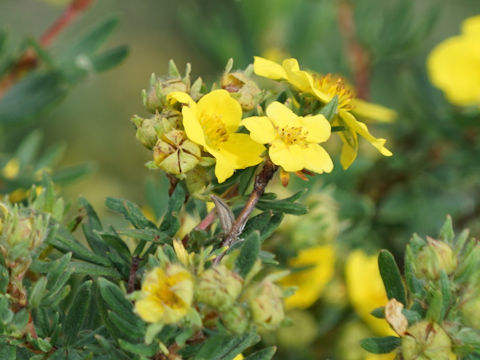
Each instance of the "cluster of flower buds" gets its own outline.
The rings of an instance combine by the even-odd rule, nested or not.
[[[23,285],[23,279],[33,259],[37,254],[48,233],[48,226],[49,216],[37,212],[33,209],[29,208],[24,208],[17,205],[12,205],[6,202],[0,202],[0,255],[3,259],[5,269],[8,273],[9,282],[7,286],[7,291],[10,295],[13,302],[16,306],[21,307],[26,306],[26,295]]]
[[[254,326],[261,332],[276,330],[284,319],[283,300],[283,291],[268,277],[252,280],[261,268],[261,264],[256,264],[246,276],[242,277],[232,267],[238,254],[234,252],[226,257],[218,264],[212,264],[206,269],[207,258],[202,259],[200,254],[188,254],[180,241],[175,240],[174,246],[178,262],[171,263],[160,250],[159,259],[159,266],[155,267],[145,275],[141,290],[133,297],[137,299],[135,306],[136,312],[144,321],[160,325],[186,322],[193,323],[195,319],[201,319],[200,326],[211,327],[215,326],[217,319],[221,320],[226,329],[237,335],[245,332]]]
[[[406,264],[409,274],[407,280],[415,285],[410,286],[412,305],[408,311],[420,307],[424,309],[424,319],[416,322],[409,321],[410,325],[402,335],[401,355],[404,360],[423,359],[455,359],[459,356],[467,356],[480,347],[480,339],[478,331],[480,327],[480,278],[478,270],[480,266],[480,244],[476,239],[470,238],[467,230],[455,237],[450,217],[448,218],[436,240],[429,237],[425,240],[414,234],[407,247]]]

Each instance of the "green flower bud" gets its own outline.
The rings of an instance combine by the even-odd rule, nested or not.
[[[235,306],[222,313],[222,319],[225,326],[228,330],[235,334],[242,334],[246,332],[248,328],[249,322],[249,315],[247,310],[240,306]]]
[[[480,292],[477,291],[469,294],[462,299],[460,307],[460,313],[463,321],[465,325],[476,329],[480,329]]]
[[[144,106],[148,109],[147,110],[153,113],[162,111],[164,107],[168,105],[167,101],[167,97],[170,93],[178,91],[187,92],[188,88],[185,80],[179,77],[172,77],[156,78],[154,74],[152,74],[149,91],[143,90],[142,94]]]
[[[438,279],[442,270],[443,270],[449,275],[454,272],[457,266],[457,259],[452,249],[447,243],[427,237],[428,245],[424,246],[417,255],[415,268],[417,277],[422,278],[426,278],[432,280]]]
[[[262,93],[256,83],[247,76],[248,71],[241,71],[229,72],[232,64],[229,62],[226,71],[222,77],[221,82],[221,87],[231,93],[234,98],[240,103],[244,111],[252,111],[260,101],[262,96]]]
[[[143,145],[149,149],[153,148],[157,141],[157,136],[155,128],[155,125],[158,124],[159,120],[157,116],[148,119],[144,119],[136,115],[134,115],[131,120],[137,127],[136,137]]]
[[[408,328],[406,334],[402,338],[402,354],[404,360],[446,360],[455,359],[455,355],[452,354],[451,349],[451,340],[442,328],[438,324],[427,321],[421,321]]]
[[[240,276],[223,265],[218,265],[210,268],[203,272],[199,277],[197,287],[196,298],[198,301],[213,307],[221,311],[225,311],[231,308],[242,291],[243,284],[243,280]]]
[[[260,332],[276,330],[284,318],[283,295],[282,290],[270,280],[265,280],[261,282],[254,284],[248,288],[245,297],[250,308],[253,319]]]
[[[159,139],[155,145],[153,155],[156,166],[171,174],[178,175],[184,174],[193,169],[198,163],[201,157],[201,151],[198,145],[188,140],[184,131],[174,129],[167,132]]]

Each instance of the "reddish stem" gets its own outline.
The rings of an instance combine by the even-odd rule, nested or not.
[[[47,48],[63,30],[73,22],[73,20],[89,6],[93,3],[93,0],[73,0],[51,27],[50,26],[40,39],[40,44]],[[38,55],[31,49],[27,49],[13,65],[9,73],[4,78],[0,80],[0,99],[15,82],[20,77],[25,73],[37,67],[38,63]]]

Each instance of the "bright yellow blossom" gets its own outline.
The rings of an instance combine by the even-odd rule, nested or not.
[[[346,261],[345,268],[346,284],[350,302],[357,313],[370,327],[374,331],[379,335],[395,335],[395,333],[389,326],[385,320],[373,317],[370,313],[377,307],[385,306],[388,301],[382,280],[379,272],[377,259],[376,255],[369,256],[360,250],[356,250],[349,255]]]
[[[353,90],[342,77],[329,74],[321,75],[301,70],[297,60],[292,58],[284,60],[281,65],[263,58],[254,57],[254,70],[257,75],[276,80],[286,80],[294,87],[300,91],[313,95],[323,103],[327,103],[337,96],[338,100],[338,116],[334,124],[345,127],[345,130],[339,133],[343,143],[341,158],[341,164],[346,169],[352,164],[356,157],[358,150],[358,135],[362,136],[374,146],[384,157],[393,155],[384,145],[386,140],[376,138],[370,134],[366,125],[355,118],[354,114],[370,119],[386,122],[392,121],[396,116],[395,112],[376,104],[371,104],[356,98]]]
[[[335,254],[333,246],[328,245],[304,249],[299,252],[297,257],[293,258],[289,261],[289,266],[295,268],[308,267],[303,270],[296,271],[280,280],[281,285],[287,287],[296,286],[297,290],[293,295],[285,299],[285,305],[286,309],[301,308],[307,308],[313,304],[321,295],[326,285],[331,279],[334,273]]]
[[[146,322],[167,324],[179,322],[187,313],[192,303],[193,295],[193,281],[192,276],[188,271],[178,264],[167,264],[165,268],[157,267],[150,271],[145,278],[141,290],[143,297],[135,303],[135,309],[139,316]]]
[[[480,14],[465,20],[462,25],[462,34],[445,40],[436,46],[430,54],[427,61],[427,67],[432,83],[443,91],[450,102],[456,105],[463,106],[480,105]]]
[[[321,147],[318,143],[326,141],[330,137],[331,129],[329,122],[323,115],[310,116],[302,117],[295,114],[286,106],[278,102],[273,102],[266,109],[267,117],[250,117],[242,121],[242,124],[250,131],[250,135],[253,140],[259,143],[266,144],[270,144],[269,155],[273,163],[282,167],[285,171],[294,172],[306,169],[319,173],[327,172],[331,172],[333,168],[333,164],[331,159],[325,149]]]
[[[181,92],[170,93],[169,98],[185,104],[182,110],[184,128],[188,138],[192,141],[204,147],[206,151],[216,158],[215,174],[219,182],[223,182],[233,174],[236,169],[240,169],[259,164],[263,159],[259,156],[264,152],[265,147],[255,142],[246,134],[236,133],[241,121],[242,113],[240,104],[225,90],[215,90],[204,96],[196,103],[187,93]]]

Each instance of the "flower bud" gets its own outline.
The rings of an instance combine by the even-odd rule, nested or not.
[[[165,133],[155,144],[153,158],[157,167],[162,169],[168,173],[176,175],[184,174],[193,169],[198,163],[201,157],[201,151],[198,145],[188,140],[184,131],[174,129]]]
[[[437,240],[431,238],[427,238],[428,244],[421,249],[416,258],[416,275],[420,278],[426,278],[432,280],[438,279],[442,270],[443,270],[449,275],[454,272],[457,266],[457,259],[452,249],[447,243]]]
[[[287,325],[280,328],[277,334],[278,341],[280,345],[290,348],[304,348],[309,346],[315,339],[317,335],[317,326],[315,318],[308,311],[296,310],[288,313],[288,317],[292,323],[290,326]]]
[[[233,97],[241,104],[243,111],[249,111],[253,110],[256,105],[259,101],[261,97],[261,91],[253,80],[252,80],[242,71],[236,71],[231,73],[228,72],[224,74],[221,80],[221,87],[231,93],[232,97]]]
[[[246,332],[248,328],[249,323],[248,318],[249,320],[249,315],[247,310],[239,306],[235,306],[222,313],[222,319],[225,326],[228,330],[235,334],[242,334]]]
[[[264,280],[249,287],[245,296],[248,304],[252,313],[252,317],[260,332],[265,331],[272,331],[277,329],[284,318],[283,297],[281,289],[270,280]]]
[[[199,276],[196,297],[198,301],[211,306],[221,311],[225,311],[231,308],[242,290],[243,285],[243,281],[240,276],[223,265],[216,265],[218,266],[213,266],[205,271]]]
[[[460,313],[463,321],[465,325],[476,329],[480,329],[480,292],[475,292],[466,296],[461,302],[460,309]]]
[[[454,355],[451,352],[451,340],[442,328],[438,324],[427,321],[422,321],[413,325],[406,330],[406,335],[402,337],[402,354],[404,360],[446,360],[455,359]]]
[[[147,110],[153,113],[157,112],[161,112],[166,105],[168,105],[167,100],[167,96],[171,93],[177,91],[185,92],[188,91],[186,82],[182,78],[178,77],[155,78],[153,73],[150,82],[150,87],[148,91],[144,90],[142,94],[144,106],[148,109]]]

